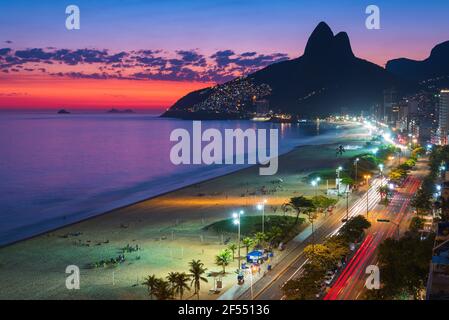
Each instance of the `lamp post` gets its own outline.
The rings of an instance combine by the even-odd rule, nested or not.
[[[320,177],[317,177],[317,178],[311,181],[311,185],[314,187],[315,191],[315,197],[316,197],[319,195],[317,194],[318,192],[319,181],[321,180]]]
[[[355,168],[355,184],[357,187],[358,189],[358,162],[361,160],[358,158],[356,158],[354,162]]]
[[[367,186],[367,190],[366,194],[367,202],[367,208],[366,206],[367,211],[366,212],[367,218],[368,220],[369,212],[369,192],[370,188],[369,179],[372,177],[369,175],[364,175],[365,180],[366,178]]]
[[[241,247],[240,243],[241,233],[241,229],[240,225],[241,219],[240,219],[244,212],[245,211],[241,210],[237,212],[234,212],[232,215],[234,220],[233,221],[234,224],[238,226],[238,271],[240,275],[241,259],[240,249]]]
[[[262,203],[257,204],[257,209],[260,211],[262,211],[262,233],[264,233],[264,223],[265,219],[264,218],[264,212],[265,204],[267,203],[267,199],[264,199]]]
[[[386,223],[390,223],[394,225],[396,230],[397,236],[397,240],[399,240],[400,236],[400,224],[390,220],[391,219],[385,219],[381,218],[376,220],[378,221],[376,222]]]
[[[340,166],[336,169],[337,179],[337,196],[341,195],[340,194],[340,172],[342,171],[342,167]]]

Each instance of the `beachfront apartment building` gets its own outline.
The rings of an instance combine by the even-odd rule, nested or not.
[[[449,125],[449,89],[444,89],[440,91],[439,104],[439,123],[438,127],[439,143],[442,145],[447,145],[448,143]]]

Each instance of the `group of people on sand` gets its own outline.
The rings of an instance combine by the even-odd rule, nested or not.
[[[123,254],[121,254],[117,256],[119,257],[113,258],[112,258],[109,260],[102,260],[98,262],[93,263],[92,266],[93,268],[106,267],[111,266],[115,266],[122,263],[126,261],[125,255]]]
[[[132,245],[128,244],[123,248],[122,247],[122,251],[125,253],[129,253],[134,252],[141,250],[141,246],[140,248],[138,244],[134,245],[136,246],[130,246]]]

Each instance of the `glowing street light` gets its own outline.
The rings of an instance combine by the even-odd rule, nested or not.
[[[265,199],[260,203],[258,203],[256,207],[258,209],[256,210],[262,211],[262,233],[264,233],[264,220],[265,222],[264,216],[264,212],[265,204],[267,203],[267,199]]]
[[[358,158],[356,158],[354,162],[355,168],[355,184],[358,188],[358,162],[361,160]]]
[[[336,169],[337,179],[337,194],[339,197],[340,193],[340,172],[344,169],[340,166]]]
[[[318,176],[316,179],[311,181],[311,185],[315,188],[315,197],[317,197],[317,194],[319,182],[321,180]]]
[[[383,172],[384,166],[383,164],[379,164],[379,169],[381,177],[380,189],[382,189],[383,185]],[[380,192],[381,198],[381,202],[382,200],[382,192]]]
[[[240,211],[232,213],[233,221],[234,225],[237,225],[238,229],[238,272],[240,273],[241,262],[240,259],[241,259],[240,248],[241,229],[240,224],[241,226],[241,215],[245,214],[243,210],[240,210]]]

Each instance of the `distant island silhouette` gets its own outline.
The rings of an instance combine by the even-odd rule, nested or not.
[[[64,109],[60,109],[57,113],[58,114],[70,114],[72,113]]]

